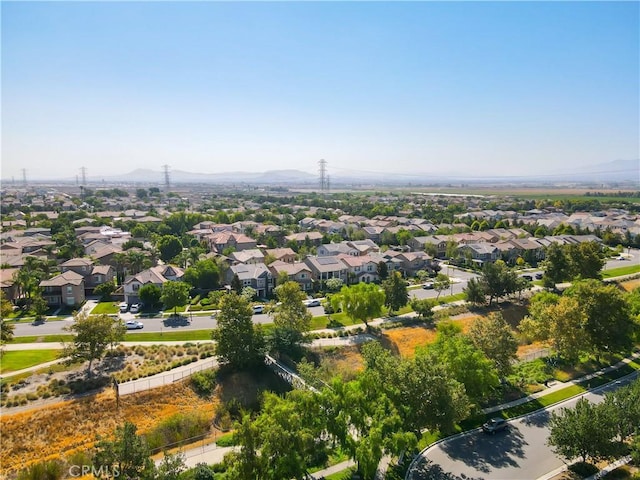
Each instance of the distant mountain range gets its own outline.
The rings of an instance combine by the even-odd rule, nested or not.
[[[640,187],[640,159],[634,160],[619,160],[576,168],[543,171],[536,175],[517,176],[448,174],[439,174],[435,175],[397,172],[389,173],[354,172],[348,175],[330,173],[331,186],[344,185],[360,185],[364,184],[381,185],[385,184],[404,185],[463,183],[547,183],[588,183],[595,184],[619,182],[636,188]],[[244,172],[208,173],[188,172],[180,170],[170,170],[170,180],[172,184],[213,184],[240,185],[244,184],[267,185],[319,185],[319,175],[297,170],[273,170],[262,172]],[[136,183],[157,185],[164,183],[164,172],[147,169],[137,169],[126,174],[106,176],[88,176],[87,181],[91,183]],[[57,179],[63,182],[73,182],[77,179]]]

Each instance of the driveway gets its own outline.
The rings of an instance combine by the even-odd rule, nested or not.
[[[582,396],[595,403],[602,401],[606,392],[614,390],[629,383],[639,376],[638,372],[587,393],[548,408],[511,421],[509,430],[492,435],[488,435],[476,430],[457,436],[433,446],[420,454],[420,458],[407,475],[408,480],[481,480],[535,480],[564,466],[565,462],[553,452],[548,445],[550,412],[574,407],[578,400]]]

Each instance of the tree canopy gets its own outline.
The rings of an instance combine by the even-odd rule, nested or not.
[[[184,282],[178,281],[168,281],[163,284],[162,291],[161,300],[166,309],[174,308],[174,314],[177,314],[177,307],[185,305],[189,299],[190,285]]]
[[[385,296],[378,286],[374,284],[360,283],[352,286],[343,286],[339,293],[334,294],[331,298],[332,306],[335,311],[341,310],[346,313],[349,317],[355,321],[362,322],[368,327],[368,321],[381,315],[383,305],[385,300]]]

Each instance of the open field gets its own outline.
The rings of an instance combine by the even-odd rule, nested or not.
[[[181,382],[137,394],[130,395],[121,398],[118,405],[114,392],[110,388],[99,394],[76,400],[62,402],[37,409],[14,414],[3,415],[0,419],[3,441],[3,447],[0,453],[0,464],[4,473],[24,467],[34,462],[56,457],[63,453],[87,449],[93,445],[96,435],[109,436],[117,426],[128,420],[136,424],[140,432],[146,432],[163,419],[180,412],[203,412],[212,418],[217,404],[217,400],[199,398],[186,383]]]
[[[11,351],[4,352],[2,355],[0,365],[0,373],[4,374],[30,367],[57,359],[60,353],[60,350],[55,350],[33,350]]]

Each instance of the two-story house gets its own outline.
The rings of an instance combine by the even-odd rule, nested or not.
[[[135,275],[128,276],[125,280],[123,286],[125,302],[131,304],[141,302],[138,293],[139,289],[144,285],[153,284],[161,288],[163,284],[169,281],[178,281],[183,277],[184,272],[181,268],[171,265],[159,265],[142,271]]]
[[[350,284],[361,283],[359,282],[369,283],[377,281],[379,278],[377,271],[377,264],[375,260],[368,255],[358,256],[341,255],[340,258],[347,268],[347,283]]]
[[[58,265],[62,272],[72,271],[82,276],[84,280],[85,289],[87,294],[91,294],[96,287],[101,284],[106,282],[113,281],[116,275],[116,272],[114,267],[110,265],[94,265],[93,259],[87,258],[73,258]]]
[[[277,279],[281,272],[284,272],[288,275],[289,281],[294,281],[298,283],[302,291],[308,292],[313,289],[313,275],[311,270],[304,262],[299,262],[291,263],[278,260],[269,265],[269,269],[271,270],[273,276]]]
[[[296,253],[292,249],[287,247],[288,248],[283,248],[267,249],[265,254],[274,258],[279,261],[287,263],[294,263],[296,260]]]
[[[275,279],[272,273],[267,266],[262,263],[260,264],[244,264],[232,265],[225,273],[225,280],[228,286],[231,284],[234,276],[237,275],[243,287],[249,286],[256,290],[256,295],[260,298],[265,298],[269,296],[275,286]]]
[[[39,285],[43,290],[42,296],[49,306],[78,306],[84,303],[85,299],[85,290],[84,277],[74,271],[68,270],[50,279],[41,281]]]
[[[347,283],[347,267],[340,258],[335,256],[315,257],[310,257],[305,258],[304,263],[311,269],[315,281],[322,282],[334,278],[340,278],[343,282]]]

